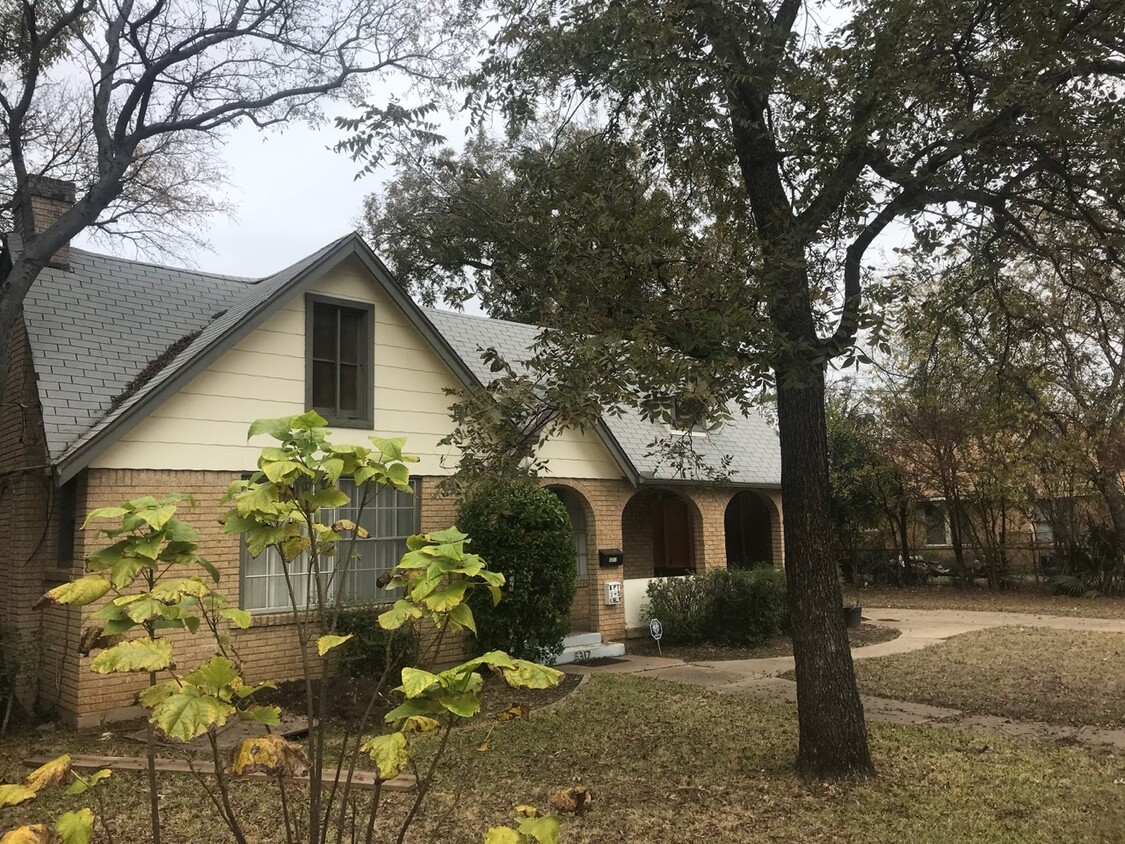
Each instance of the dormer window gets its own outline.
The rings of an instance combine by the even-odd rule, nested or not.
[[[306,298],[306,404],[326,418],[331,426],[373,428],[373,380],[372,369],[373,329],[373,309],[371,305],[349,302],[311,295]]]

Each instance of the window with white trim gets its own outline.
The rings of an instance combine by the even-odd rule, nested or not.
[[[352,499],[348,504],[338,508],[325,508],[320,513],[320,520],[327,525],[344,518],[353,521],[369,532],[369,537],[351,542],[349,537],[337,544],[341,555],[351,550],[352,559],[341,581],[337,574],[338,560],[334,556],[321,561],[321,576],[327,598],[334,598],[337,589],[344,588],[344,603],[390,602],[401,596],[401,590],[386,590],[378,586],[379,578],[392,570],[406,551],[406,539],[419,531],[419,496],[387,486],[369,489],[369,499],[361,509],[354,481],[341,479],[338,487]],[[256,612],[282,612],[290,609],[289,591],[280,555],[274,548],[267,548],[257,557],[250,557],[243,540],[241,604],[243,608]],[[289,564],[289,580],[299,607],[315,598],[316,588],[308,574],[307,554]]]

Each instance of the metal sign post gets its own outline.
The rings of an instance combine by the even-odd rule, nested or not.
[[[663,635],[663,630],[662,623],[655,617],[649,621],[649,630],[652,637],[656,642],[658,649],[658,655],[662,656],[660,641]]]

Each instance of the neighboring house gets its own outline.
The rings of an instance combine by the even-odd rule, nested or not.
[[[448,388],[477,385],[491,377],[478,352],[490,345],[517,361],[536,335],[536,327],[419,308],[358,236],[351,233],[274,275],[253,279],[189,271],[66,249],[41,275],[24,304],[23,322],[10,339],[12,358],[0,405],[0,582],[7,626],[44,639],[38,696],[73,722],[89,724],[129,713],[140,678],[94,676],[76,650],[86,610],[30,609],[42,591],[81,572],[84,557],[100,543],[94,532],[80,530],[85,512],[143,494],[192,493],[199,504],[183,515],[200,530],[203,553],[223,573],[222,591],[256,615],[253,628],[232,633],[251,679],[288,679],[296,674],[293,629],[284,614],[280,570],[268,553],[251,560],[238,538],[220,533],[221,496],[231,481],[254,469],[263,438],[247,443],[246,432],[253,419],[297,414],[312,406],[331,420],[333,441],[363,443],[370,434],[407,436],[407,450],[421,457],[412,467],[416,494],[381,494],[368,526],[372,530],[347,587],[355,600],[380,598],[375,579],[395,564],[408,534],[445,528],[454,520],[455,502],[437,491],[438,482],[454,470],[457,456],[438,442],[451,431]],[[547,442],[539,455],[548,462],[544,480],[565,502],[579,546],[578,591],[572,610],[573,628],[617,640],[639,624],[645,584],[651,577],[766,561],[781,565],[780,461],[776,434],[760,419],[737,418],[696,441],[701,454],[733,456],[730,484],[696,484],[672,477],[646,454],[664,428],[626,413],[586,432],[568,431]],[[64,184],[41,180],[35,207],[44,221],[73,198]],[[624,566],[599,566],[599,550],[622,549]],[[8,236],[0,274],[21,245],[19,235]],[[622,602],[607,603],[608,584],[624,584]],[[177,645],[181,666],[193,662],[190,645]]]

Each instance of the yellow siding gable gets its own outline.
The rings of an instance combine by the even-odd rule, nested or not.
[[[91,468],[169,469],[242,471],[254,469],[259,449],[271,441],[262,436],[247,444],[246,433],[253,419],[298,414],[305,410],[305,294],[300,292],[204,371],[138,423],[93,462]],[[374,429],[333,428],[332,439],[338,443],[366,444],[369,435],[408,437],[407,450],[422,459],[410,468],[417,475],[447,475],[456,468],[456,452],[437,444],[452,428],[448,410],[452,399],[443,390],[461,386],[455,375],[358,260],[348,259],[322,276],[308,292],[374,305]],[[620,478],[622,472],[594,433],[567,432],[545,447],[544,455],[550,458],[548,474],[563,477]]]

